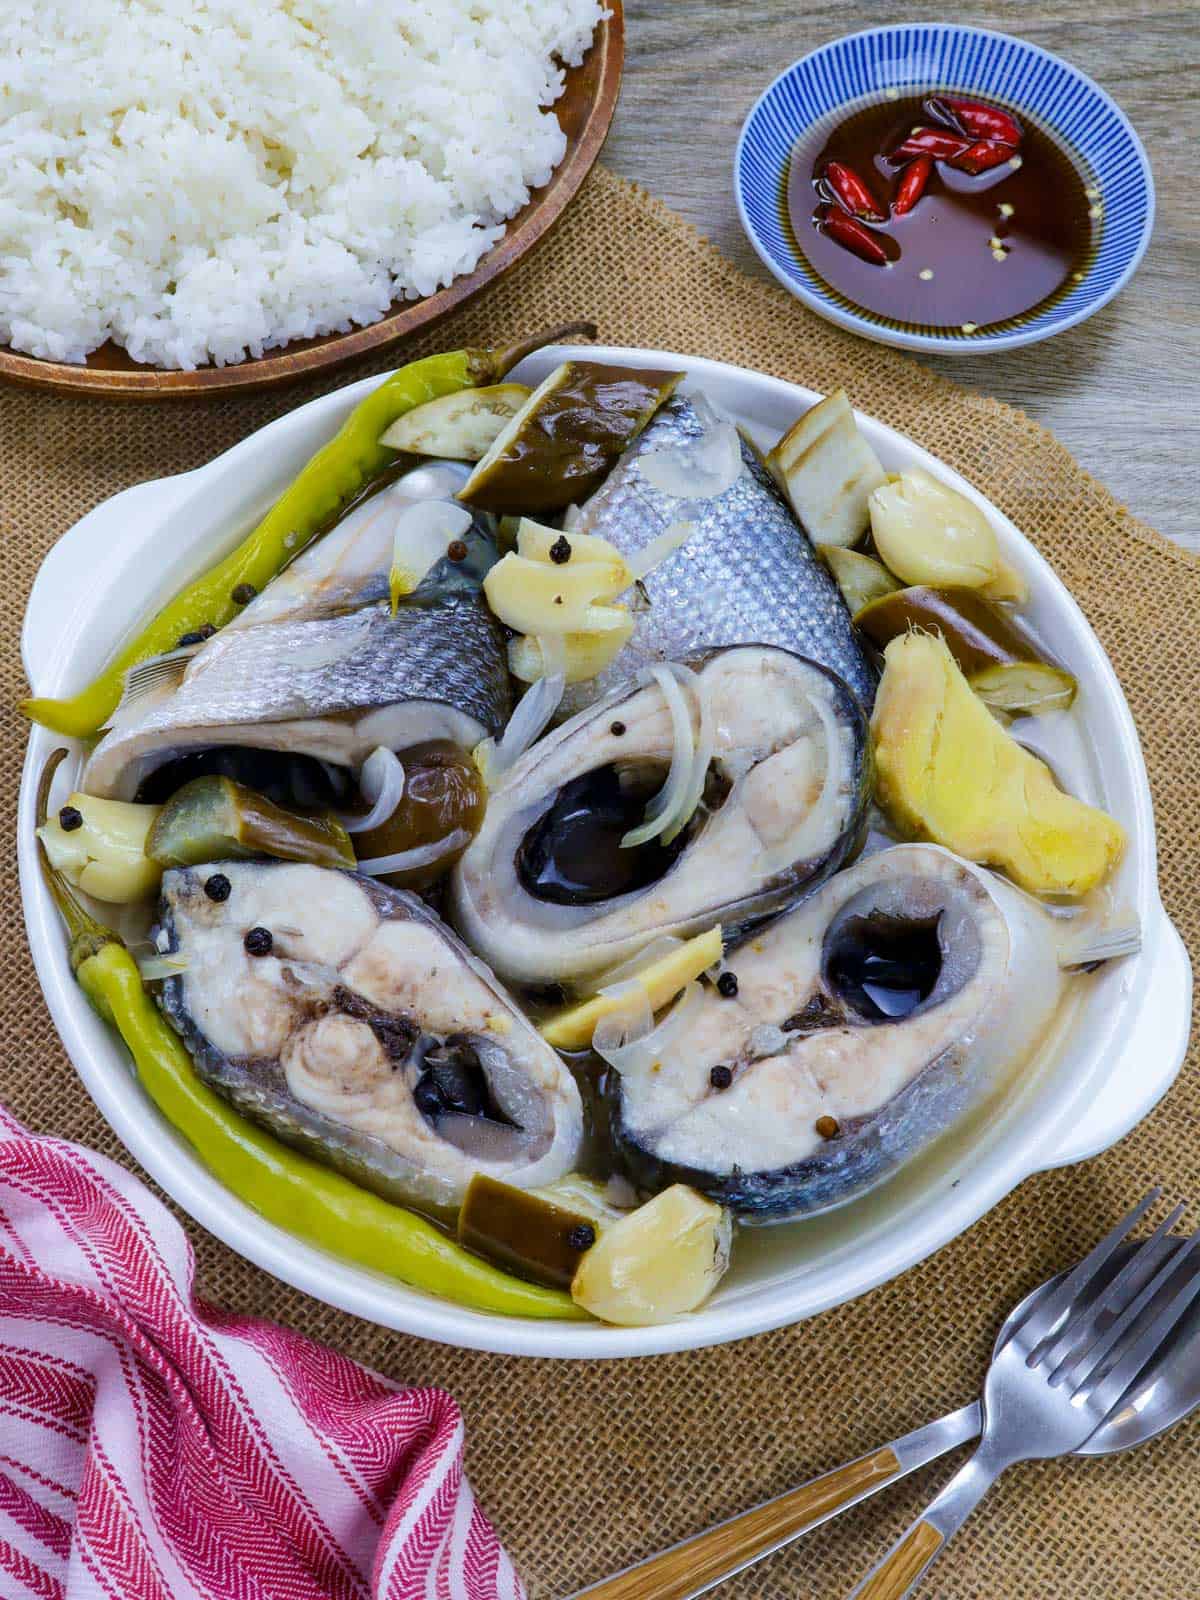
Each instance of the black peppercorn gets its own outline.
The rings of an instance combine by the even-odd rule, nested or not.
[[[718,977],[716,986],[719,994],[725,998],[731,998],[737,996],[739,987],[736,975],[731,971],[724,971]]]
[[[596,1235],[595,1229],[591,1224],[583,1223],[572,1226],[567,1235],[567,1243],[571,1249],[582,1252],[590,1248],[595,1243]]]
[[[259,926],[249,929],[244,938],[244,947],[248,954],[255,956],[264,956],[269,955],[273,947],[273,937],[269,929]]]
[[[177,648],[185,648],[200,644],[204,642],[204,634],[200,631],[196,630],[185,633],[180,636],[177,642]]]
[[[83,817],[81,813],[75,806],[65,805],[60,810],[58,817],[59,823],[63,831],[69,832],[77,829],[83,825]]]
[[[221,873],[214,873],[207,878],[204,884],[204,890],[208,898],[217,903],[222,903],[229,899],[231,892],[231,883],[227,876]]]
[[[610,733],[616,737],[620,737],[624,735],[626,731],[626,725],[624,722],[617,720],[610,725]]]
[[[564,564],[570,560],[572,553],[572,548],[570,542],[564,535],[560,535],[556,541],[549,547],[549,555],[552,562],[556,564]]]
[[[724,1091],[731,1086],[733,1079],[732,1069],[726,1064],[718,1064],[711,1068],[709,1076],[710,1084],[715,1090]]]
[[[252,584],[245,581],[236,585],[231,592],[231,598],[234,603],[240,606],[245,606],[257,597],[258,589]]]
[[[464,540],[454,539],[447,547],[447,557],[451,562],[460,563],[466,559],[468,552],[468,548]]]

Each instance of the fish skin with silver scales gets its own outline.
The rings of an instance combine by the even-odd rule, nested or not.
[[[855,637],[850,615],[834,582],[750,444],[741,439],[743,471],[729,489],[709,500],[668,496],[645,480],[638,464],[647,453],[697,440],[707,426],[693,398],[677,397],[664,406],[584,506],[573,532],[603,536],[629,559],[676,521],[696,523],[686,542],[643,580],[650,607],[637,612],[634,636],[613,665],[586,689],[586,698],[607,691],[641,665],[661,660],[680,660],[705,647],[752,642],[781,645],[838,672],[868,712],[874,699],[876,676]]]
[[[512,705],[503,633],[481,594],[481,578],[495,555],[489,528],[478,523],[468,534],[471,556],[461,564],[439,561],[393,616],[388,601],[388,573],[392,555],[393,509],[415,503],[401,496],[402,485],[357,510],[303,555],[193,657],[177,686],[168,679],[119,714],[88,762],[83,787],[90,793],[132,800],[143,777],[175,755],[207,747],[235,745],[305,754],[355,770],[379,743],[398,750],[428,739],[450,737],[467,746],[502,730]]]

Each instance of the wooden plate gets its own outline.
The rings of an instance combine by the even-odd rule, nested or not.
[[[564,92],[553,109],[567,138],[567,151],[549,181],[510,222],[503,238],[483,257],[472,272],[457,279],[448,287],[417,301],[399,302],[387,316],[365,328],[304,340],[235,365],[184,371],[162,370],[135,363],[121,347],[106,342],[81,365],[44,361],[0,346],[0,379],[20,385],[106,399],[149,399],[220,394],[260,389],[304,377],[388,346],[433,323],[478,293],[544,238],[580,188],[604,144],[616,104],[622,74],[624,43],[622,0],[607,0],[610,16],[599,27],[591,49],[580,66],[567,71]]]

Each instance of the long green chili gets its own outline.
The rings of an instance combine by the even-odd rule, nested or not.
[[[218,564],[192,582],[128,642],[85,689],[65,699],[31,698],[20,703],[23,714],[65,736],[88,737],[105,725],[120,701],[126,673],[132,666],[175,648],[184,637],[207,627],[220,628],[239,612],[245,600],[265,587],[374,478],[396,458],[397,452],[380,443],[380,437],[394,421],[419,405],[456,391],[497,382],[524,356],[540,346],[577,333],[595,334],[589,324],[573,324],[544,332],[505,350],[465,349],[431,356],[407,365],[388,376],[356,406],[337,433],[308,463],[242,543]]]
[[[242,1117],[198,1078],[183,1043],[146,992],[134,958],[117,935],[90,916],[51,865],[40,840],[38,846],[43,875],[68,928],[70,962],[77,981],[100,1016],[115,1026],[130,1051],[140,1084],[168,1122],[187,1139],[216,1178],[270,1222],[316,1246],[455,1303],[500,1314],[545,1319],[578,1319],[587,1317],[566,1294],[521,1281],[468,1252],[424,1218],[388,1202],[286,1146]],[[53,771],[64,752],[56,752],[43,775],[38,814],[43,820]]]

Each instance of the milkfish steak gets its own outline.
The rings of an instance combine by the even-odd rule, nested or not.
[[[571,532],[604,537],[628,559],[676,524],[690,527],[685,542],[643,580],[646,604],[635,608],[635,632],[620,658],[596,683],[604,691],[641,663],[683,658],[707,646],[754,642],[781,645],[836,671],[869,712],[877,678],[859,644],[840,591],[753,448],[701,395],[672,398],[621,457],[601,487],[586,501]]]
[[[487,970],[417,897],[351,873],[298,863],[225,862],[165,872],[155,942],[181,969],[161,986],[160,1007],[183,1038],[201,1078],[247,1116],[295,1146],[391,1200],[442,1213],[457,1206],[476,1171],[521,1188],[551,1182],[573,1168],[583,1132],[580,1096],[570,1072]]]
[[[700,986],[666,1019],[630,1070],[608,1074],[612,1135],[633,1181],[651,1191],[680,1180],[725,1203],[745,1221],[770,1221],[811,1214],[842,1204],[879,1183],[945,1131],[1034,1051],[1054,1015],[1063,987],[1054,919],[1029,897],[994,875],[932,845],[899,845],[866,855],[726,960],[737,982],[734,994]]]
[[[392,616],[387,590],[396,513],[411,502],[402,481],[362,504],[300,557],[181,667],[182,681],[165,673],[150,690],[122,708],[86,765],[81,787],[98,796],[132,800],[155,771],[180,761],[179,782],[199,774],[198,754],[235,748],[272,752],[355,770],[377,746],[398,750],[431,740],[449,739],[467,748],[502,729],[512,705],[503,634],[482,596],[481,579],[494,557],[489,518],[479,517],[466,537],[470,557],[464,563],[439,562]]]
[[[509,980],[526,984],[577,981],[636,955],[655,938],[693,934],[721,922],[727,944],[811,891],[852,856],[862,840],[871,785],[867,729],[860,704],[833,672],[777,646],[747,645],[711,650],[673,669],[697,743],[711,746],[707,767],[694,775],[699,803],[677,835],[622,847],[622,840],[642,823],[650,799],[662,788],[672,763],[675,738],[667,691],[658,680],[629,683],[550,732],[530,748],[491,795],[482,828],[459,862],[452,880],[453,918],[467,942]]]

